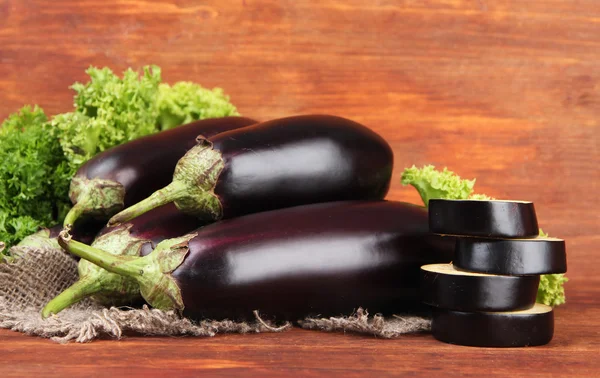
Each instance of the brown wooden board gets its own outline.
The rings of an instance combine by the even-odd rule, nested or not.
[[[418,202],[416,190],[399,185],[402,169],[413,164],[447,166],[466,178],[477,178],[476,191],[501,199],[520,199],[534,201],[540,226],[552,236],[566,239],[568,264],[567,304],[556,309],[555,337],[549,345],[535,348],[494,350],[446,345],[424,334],[391,341],[297,330],[281,334],[219,336],[213,339],[169,338],[128,338],[122,342],[100,341],[85,345],[62,345],[1,330],[0,347],[4,362],[0,368],[2,377],[22,375],[158,375],[172,373],[196,377],[199,371],[217,375],[238,374],[272,376],[309,376],[395,374],[498,376],[600,375],[600,265],[598,261],[600,164],[600,5],[597,0],[566,1],[558,0],[439,0],[415,1],[403,0],[262,0],[152,1],[0,0],[0,119],[27,103],[38,103],[50,114],[71,110],[73,92],[66,88],[74,82],[86,80],[85,69],[91,65],[112,67],[116,72],[146,64],[160,64],[165,81],[193,80],[209,87],[222,86],[243,115],[261,120],[294,114],[329,113],[351,118],[374,129],[388,140],[396,154],[391,199]]]

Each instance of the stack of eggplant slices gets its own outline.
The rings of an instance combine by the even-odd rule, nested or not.
[[[552,339],[554,326],[553,308],[535,302],[540,274],[566,273],[566,253],[564,240],[540,237],[537,219],[533,203],[521,201],[475,200],[446,200],[436,199],[429,202],[429,224],[431,233],[456,236],[455,255],[452,264],[429,264],[421,267],[421,287],[423,301],[434,308],[432,326],[433,336],[440,341],[461,345],[491,347],[510,347],[544,345]]]

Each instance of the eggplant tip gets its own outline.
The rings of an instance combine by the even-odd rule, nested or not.
[[[198,146],[199,145],[205,145],[213,147],[212,146],[212,142],[209,140],[203,135],[198,135],[195,140]]]
[[[55,315],[51,312],[48,312],[46,308],[44,308],[41,312],[40,314],[42,319],[46,319],[50,317]]]
[[[59,234],[58,236],[59,244],[67,243],[72,240],[72,236],[70,233],[71,228],[70,226],[66,226]]]
[[[121,220],[117,219],[113,218],[109,219],[108,223],[107,221],[107,226],[112,227],[116,227],[121,225],[122,224]]]

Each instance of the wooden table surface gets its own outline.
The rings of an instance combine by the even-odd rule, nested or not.
[[[352,118],[376,130],[390,142],[396,154],[391,199],[418,201],[416,192],[399,184],[401,170],[411,164],[445,166],[468,178],[477,177],[476,190],[500,198],[534,200],[543,230],[567,240],[570,283],[566,284],[568,303],[556,309],[556,338],[545,347],[518,349],[487,349],[446,345],[423,333],[395,340],[298,330],[277,334],[218,336],[210,339],[129,337],[119,342],[109,340],[66,345],[0,330],[0,376],[39,375],[157,375],[240,374],[270,376],[343,374],[347,376],[385,374],[503,376],[600,375],[600,266],[598,262],[600,163],[600,3],[596,0],[561,1],[457,0],[393,0],[152,1],[0,0],[0,119],[27,103],[38,103],[51,115],[71,109],[72,93],[66,88],[75,81],[86,80],[84,69],[90,65],[110,67],[117,71],[149,64],[161,65],[166,82],[192,80],[209,87],[222,86],[243,114],[260,119],[306,113],[330,113]]]

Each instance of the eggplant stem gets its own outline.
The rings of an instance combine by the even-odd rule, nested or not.
[[[92,247],[72,239],[67,230],[63,230],[59,235],[58,240],[59,245],[70,253],[86,260],[110,272],[118,274],[127,277],[136,278],[142,275],[143,266],[145,266],[143,257],[127,256],[117,256],[97,248]]]
[[[155,192],[145,199],[114,215],[108,222],[108,226],[114,226],[126,222],[151,210],[158,207],[172,202],[180,198],[183,194],[189,190],[185,183],[178,181],[174,181],[165,187]]]
[[[47,318],[53,314],[57,314],[66,308],[102,290],[102,282],[95,279],[80,279],[46,304],[41,313],[42,318]]]
[[[153,307],[167,310],[183,310],[184,306],[181,291],[176,280],[169,274],[181,265],[189,251],[187,243],[193,238],[197,236],[197,233],[188,234],[181,237],[165,240],[157,245],[153,252],[143,257],[131,256],[118,256],[73,240],[66,229],[59,234],[58,242],[65,250],[110,272],[135,280],[139,286],[142,297]]]
[[[85,212],[86,208],[83,204],[82,202],[77,202],[69,211],[66,216],[63,222],[63,226],[66,227],[72,226],[79,217]]]

